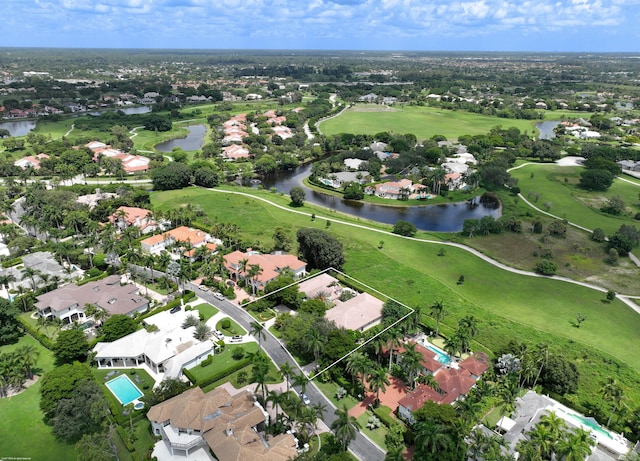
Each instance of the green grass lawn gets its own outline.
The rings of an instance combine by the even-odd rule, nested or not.
[[[546,343],[577,363],[581,375],[579,399],[594,400],[599,393],[600,382],[607,376],[617,376],[631,401],[640,402],[639,374],[634,370],[640,368],[640,355],[629,353],[628,345],[634,342],[640,327],[640,316],[617,300],[609,304],[603,302],[603,293],[564,282],[518,275],[499,269],[460,249],[447,247],[446,257],[439,257],[438,252],[442,245],[414,241],[362,229],[355,232],[353,227],[333,222],[328,231],[343,242],[346,257],[345,272],[394,298],[411,306],[422,305],[427,307],[437,300],[442,300],[448,314],[440,326],[444,334],[449,334],[463,315],[473,315],[480,320],[480,330],[475,347],[483,346],[495,352],[512,340]],[[291,213],[250,198],[195,189],[184,189],[179,191],[154,193],[151,200],[162,209],[179,206],[183,203],[199,204],[211,220],[236,223],[242,230],[242,237],[250,241],[271,239],[273,222],[280,222],[293,237],[297,229],[303,227],[325,228],[324,216],[338,217],[336,213],[306,205],[298,211],[317,214],[315,223],[307,216]],[[288,208],[288,198],[267,192],[236,188],[264,198]],[[578,312],[588,318],[579,329],[571,326]],[[417,236],[438,241],[448,236],[420,232]],[[371,224],[372,228],[389,230],[390,226]],[[339,216],[342,220],[360,224],[364,222]],[[457,285],[459,275],[465,275],[465,284]],[[378,249],[379,240],[385,240],[384,249]],[[429,317],[424,317],[426,323],[436,325]]]
[[[38,320],[31,317],[34,312],[24,312],[19,314],[20,318],[28,323],[41,333],[46,336],[54,342],[61,328],[52,322],[48,322],[44,325],[38,324]]]
[[[254,342],[243,344],[232,344],[226,345],[223,351],[214,355],[212,358],[212,363],[205,367],[199,365],[194,367],[189,370],[191,372],[198,382],[200,382],[208,378],[211,374],[216,374],[234,365],[237,361],[232,358],[232,354],[233,350],[240,348],[244,349],[245,355],[252,353],[256,353],[258,350],[258,344]]]
[[[357,418],[357,420],[361,427],[360,431],[367,436],[379,446],[386,450],[385,436],[389,430],[381,423],[380,427],[374,430],[367,428],[367,423],[369,419],[374,414],[370,411],[367,411]]]
[[[204,387],[202,391],[207,392],[227,382],[229,382],[234,388],[239,389],[249,384],[251,378],[253,365],[247,365],[247,366],[227,376]],[[283,379],[273,362],[270,362],[269,366],[269,370],[266,383],[271,384],[279,383],[283,381]],[[241,380],[241,376],[245,378]]]
[[[192,308],[187,306],[186,310],[198,310],[201,316],[203,317],[203,321],[205,322],[218,313],[219,311],[218,309],[207,303],[202,303],[197,305]]]
[[[463,111],[453,111],[436,108],[398,105],[386,109],[378,105],[358,104],[338,116],[322,122],[319,127],[322,133],[328,136],[341,133],[372,134],[385,131],[396,133],[414,133],[418,140],[430,138],[434,135],[443,135],[449,139],[455,139],[462,135],[470,135],[485,134],[497,125],[506,128],[513,126],[530,133],[534,133],[534,126],[537,121],[509,119],[475,114]]]
[[[248,333],[232,319],[228,317],[225,317],[218,321],[216,325],[216,329],[221,331],[226,336],[245,335]],[[223,328],[222,324],[225,320],[229,320],[230,326],[227,328]]]
[[[607,235],[611,235],[623,224],[637,225],[637,221],[631,219],[635,213],[640,212],[640,204],[638,198],[640,187],[616,179],[612,185],[606,192],[589,192],[578,187],[579,175],[583,168],[579,167],[564,167],[551,164],[530,164],[511,171],[511,175],[517,179],[523,196],[540,208],[562,218],[590,229],[601,227]],[[628,214],[624,216],[613,216],[599,211],[606,201],[615,196],[622,197],[628,208]],[[545,206],[546,202],[551,204],[549,210]],[[532,194],[539,194],[538,198]]]
[[[13,457],[28,458],[34,460],[76,460],[76,453],[73,445],[58,441],[53,435],[51,428],[43,423],[43,415],[39,407],[40,396],[39,391],[41,383],[37,382],[35,384],[16,396],[0,399],[0,431],[3,435],[0,439],[0,457],[7,459]],[[0,347],[0,353],[5,353],[23,345],[31,344],[41,352],[39,357],[35,372],[39,374],[53,369],[54,365],[53,354],[38,343],[31,336],[25,335],[14,345]]]

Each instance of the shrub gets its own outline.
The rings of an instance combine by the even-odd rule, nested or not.
[[[549,276],[553,275],[557,272],[558,266],[553,262],[549,260],[543,260],[536,264],[535,271],[540,274]]]
[[[226,318],[221,321],[221,327],[224,329],[229,329],[231,325],[230,319],[228,318]]]
[[[399,424],[397,420],[391,415],[392,411],[390,407],[384,406],[379,406],[378,408],[374,409],[374,413],[377,418],[379,418],[380,422],[384,424],[388,428],[394,425]]]
[[[368,420],[366,427],[371,430],[375,430],[379,428],[381,426],[381,422],[379,418],[374,415],[372,415]]]
[[[232,353],[232,358],[235,360],[240,360],[244,357],[245,353],[244,349],[242,346],[238,346],[240,347],[235,348]]]
[[[340,400],[346,396],[347,392],[347,390],[343,387],[339,386],[336,390],[335,396],[337,400]]]

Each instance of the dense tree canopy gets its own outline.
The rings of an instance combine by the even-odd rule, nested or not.
[[[19,323],[17,319],[18,311],[16,307],[11,302],[4,298],[0,298],[0,345],[10,344],[16,342],[22,334],[22,331]]]
[[[60,400],[72,397],[75,390],[82,382],[93,380],[93,375],[89,366],[76,362],[72,364],[65,364],[55,368],[51,371],[46,373],[41,380],[40,393],[41,397],[40,402],[40,408],[45,415],[45,419],[50,419],[53,415],[53,411]]]
[[[306,195],[304,189],[300,186],[295,186],[290,189],[290,196],[292,205],[298,207],[303,206],[305,199]]]
[[[614,177],[612,173],[605,169],[588,169],[580,173],[580,181],[579,183],[582,188],[595,191],[603,191],[608,189],[612,185]]]
[[[89,345],[86,336],[82,330],[76,329],[71,329],[67,330],[64,330],[59,333],[55,345],[54,343],[53,351],[57,361],[62,364],[67,363],[71,363],[75,361],[82,361],[86,360],[89,349]]]
[[[108,412],[108,406],[101,390],[97,383],[91,380],[86,380],[79,383],[70,396],[58,401],[51,417],[50,422],[56,437],[68,442],[77,442],[83,435],[94,433],[100,430],[102,423]]]
[[[129,316],[121,314],[117,314],[111,316],[106,320],[101,328],[101,331],[105,341],[112,342],[127,335],[136,331],[138,326],[138,324]]]
[[[184,163],[176,162],[171,162],[152,170],[152,178],[154,190],[169,190],[180,189],[189,186],[191,179],[191,168]]]
[[[342,244],[333,236],[321,230],[312,228],[304,228],[297,231],[297,239],[299,246],[299,251],[310,266],[321,270],[332,267],[337,269],[341,268],[344,263],[344,256]]]

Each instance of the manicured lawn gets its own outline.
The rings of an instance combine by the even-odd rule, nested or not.
[[[203,318],[205,322],[219,312],[219,310],[207,303],[201,303],[192,308],[192,309],[196,310],[198,310],[200,314]],[[187,310],[191,310],[191,309],[187,309]]]
[[[146,394],[151,392],[156,381],[143,369],[129,368],[131,369],[92,369],[97,382],[104,385],[108,381],[121,375],[127,375],[130,379],[140,391]],[[106,398],[114,404],[115,404],[116,408],[124,408],[109,389],[105,385],[103,390]],[[113,371],[120,372],[107,377],[107,375]],[[138,381],[136,380],[136,376],[138,377]]]
[[[512,340],[549,344],[553,350],[562,351],[566,358],[575,362],[581,374],[579,401],[596,401],[601,383],[606,376],[617,376],[631,402],[640,402],[640,378],[635,369],[640,368],[640,355],[629,353],[628,345],[634,343],[640,324],[640,316],[617,300],[610,304],[603,303],[603,293],[560,281],[518,275],[497,268],[461,249],[448,247],[444,258],[437,255],[443,245],[409,240],[360,228],[355,233],[353,227],[334,222],[328,231],[343,242],[346,257],[345,272],[409,306],[422,305],[428,308],[436,300],[442,301],[448,314],[442,322],[441,330],[445,335],[451,333],[462,316],[473,315],[480,320],[478,343],[495,352]],[[181,202],[199,204],[211,220],[236,223],[242,230],[242,237],[251,240],[270,240],[274,221],[280,223],[294,236],[297,229],[303,227],[325,228],[324,216],[330,216],[362,225],[364,221],[357,221],[307,204],[299,211],[316,214],[318,218],[314,223],[307,216],[291,213],[250,198],[195,189],[184,189],[179,191],[154,193],[151,200],[162,209],[180,206]],[[288,208],[288,198],[267,192],[238,188],[230,188],[267,199]],[[579,329],[570,325],[578,312],[588,318]],[[448,236],[421,232],[416,237],[440,241]],[[390,230],[390,226],[367,224],[370,228]],[[459,275],[465,275],[465,284],[457,285]],[[436,326],[431,318],[424,317],[426,324]],[[378,249],[379,240],[385,240],[384,250]]]
[[[360,402],[349,394],[339,400],[336,397],[336,391],[339,386],[335,382],[324,383],[318,380],[314,380],[314,383],[322,392],[337,408],[342,408],[345,404],[348,410]]]
[[[24,312],[19,314],[20,318],[24,320],[31,325],[37,330],[48,337],[54,342],[61,328],[51,322],[47,322],[43,325],[39,324],[37,319],[32,318],[31,316],[33,312]]]
[[[597,227],[602,228],[607,235],[611,235],[623,224],[637,225],[637,221],[632,219],[632,215],[640,211],[638,200],[639,187],[620,180],[615,180],[613,185],[605,192],[590,192],[577,187],[580,172],[585,170],[580,167],[565,167],[548,164],[531,164],[511,171],[511,175],[518,180],[518,184],[524,197],[540,208],[562,218],[592,230]],[[599,211],[606,201],[615,196],[621,196],[629,209],[631,215],[623,216],[613,216]],[[545,208],[545,203],[551,203],[550,210]],[[534,194],[540,195],[537,199]]]
[[[0,398],[0,433],[4,434],[0,439],[0,456],[6,459],[12,457],[29,458],[35,460],[73,460],[77,458],[74,446],[58,441],[53,435],[50,427],[44,424],[42,414],[39,407],[40,397],[39,391],[40,383],[38,382],[18,395],[8,398]],[[51,370],[54,362],[53,354],[38,343],[30,336],[24,335],[16,345],[4,346],[0,348],[0,354],[13,350],[17,347],[28,344],[35,346],[40,352],[36,370],[39,374]]]
[[[232,358],[232,354],[233,350],[242,347],[245,352],[245,356],[250,353],[256,353],[258,350],[258,344],[254,342],[243,344],[233,344],[225,345],[224,351],[216,354],[212,357],[212,363],[205,367],[199,365],[194,367],[189,370],[199,382],[203,381],[213,374],[217,374],[234,365],[237,361]]]
[[[231,383],[234,388],[239,389],[249,384],[251,379],[253,366],[251,364],[227,376],[204,387],[202,391],[207,392],[227,382]],[[273,362],[270,362],[268,375],[266,383],[270,384],[281,383],[283,379]],[[245,374],[246,379],[242,380],[239,379],[242,374]]]
[[[430,138],[434,135],[443,135],[449,139],[455,139],[462,135],[485,134],[497,125],[506,128],[514,126],[523,131],[533,132],[536,121],[519,120],[480,115],[462,111],[453,111],[436,108],[396,105],[391,108],[387,108],[377,105],[357,104],[339,116],[325,121],[320,124],[320,130],[327,136],[343,133],[366,134],[372,135],[384,131],[396,133],[414,133],[418,140]]]
[[[386,427],[381,423],[379,428],[372,430],[367,428],[367,423],[370,417],[373,416],[373,412],[367,411],[357,418],[357,420],[361,427],[360,431],[367,436],[372,440],[379,446],[384,449],[387,449],[384,441],[386,435],[388,431]]]
[[[228,317],[226,317],[218,321],[216,325],[216,329],[221,331],[226,336],[245,335],[248,333],[232,319]],[[222,324],[225,320],[229,320],[230,326],[227,328],[223,328]]]

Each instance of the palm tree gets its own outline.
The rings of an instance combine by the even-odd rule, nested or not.
[[[421,421],[415,424],[414,429],[415,436],[416,454],[434,455],[438,453],[445,453],[453,450],[453,441],[446,426],[436,422],[433,418],[425,421]]]
[[[287,389],[286,387],[287,399],[289,395],[290,385],[290,379],[288,379],[292,376],[293,370],[289,362],[285,361],[284,363],[280,364],[280,373],[285,381],[286,379],[286,383]]]
[[[195,328],[194,332],[193,337],[199,341],[203,342],[211,338],[213,334],[212,330],[209,326],[204,323],[199,323]]]
[[[35,279],[35,277],[39,276],[39,271],[30,267],[26,267],[21,270],[22,276],[23,274],[22,280],[29,278],[31,282],[32,288],[35,291],[37,287]]]
[[[563,461],[584,461],[591,453],[595,442],[591,437],[590,433],[580,428],[579,428],[565,435],[557,444],[557,453]]]
[[[537,424],[528,434],[529,438],[532,442],[538,454],[544,459],[550,459],[553,452],[555,443],[554,436],[550,429],[546,426],[542,424]]]
[[[257,264],[253,264],[249,266],[249,270],[247,274],[248,277],[251,278],[252,282],[252,284],[251,282],[253,295],[254,297],[256,294],[258,279],[259,275],[263,273],[263,269],[258,265]]]
[[[537,374],[531,387],[535,387],[541,374],[544,367],[548,361],[549,355],[549,350],[548,345],[543,343],[539,343],[536,348],[536,361],[538,362],[539,366]]]
[[[305,349],[313,354],[316,364],[323,347],[326,343],[327,339],[321,331],[316,328],[314,328],[307,331],[303,338],[304,344]]]
[[[16,349],[16,355],[18,356],[22,366],[24,368],[26,376],[29,380],[33,378],[33,372],[32,368],[37,362],[37,360],[40,354],[40,351],[30,344],[27,344]]]
[[[409,343],[405,345],[405,351],[401,355],[401,366],[408,376],[410,386],[412,389],[415,385],[415,376],[423,369],[422,360],[422,356],[416,349],[416,343]]]
[[[371,362],[365,355],[360,352],[354,352],[347,358],[346,367],[346,371],[350,373],[354,381],[359,375],[361,384],[361,388],[364,392],[364,381],[369,371],[372,367]]]
[[[476,335],[478,331],[477,321],[473,315],[467,315],[459,320],[458,324],[459,328],[467,332],[470,338],[473,339]]]
[[[444,310],[444,306],[441,301],[437,301],[431,306],[429,315],[433,317],[436,321],[436,325],[435,336],[437,337],[439,333],[439,327],[441,319],[446,316],[446,312]]]
[[[624,399],[624,394],[622,389],[615,378],[609,376],[607,380],[603,385],[601,389],[602,397],[605,402],[612,402],[612,410],[608,419],[607,423],[607,427],[609,426],[613,416],[615,412],[621,408],[623,399]]]
[[[556,415],[555,412],[549,412],[540,418],[540,424],[544,425],[550,432],[553,439],[556,443],[562,436],[564,430],[567,426],[564,420]]]
[[[444,349],[451,357],[455,357],[462,347],[461,341],[461,337],[456,334],[448,336],[444,343]]]
[[[371,391],[376,393],[376,406],[379,406],[380,402],[380,398],[379,397],[380,391],[385,392],[386,390],[386,386],[391,384],[387,376],[387,370],[383,367],[377,367],[369,374],[368,379],[369,386]]]
[[[9,284],[16,281],[16,279],[14,275],[9,273],[4,273],[0,275],[0,285],[1,285],[5,288],[7,295],[7,299],[11,299],[9,292]]]
[[[273,408],[275,412],[275,421],[278,421],[279,411],[279,406],[285,401],[286,395],[276,390],[272,390],[268,392],[266,399],[267,402],[271,402]]]
[[[301,374],[293,374],[292,376],[292,380],[293,386],[300,386],[301,391],[300,391],[302,394],[305,393],[307,384],[309,383],[309,379],[307,377],[304,373],[299,373]]]
[[[466,427],[472,426],[477,420],[476,413],[481,409],[480,403],[470,398],[466,398],[457,402],[455,408],[462,420]]]
[[[239,261],[239,268],[244,278],[246,276],[246,272],[247,266],[249,261],[248,258],[244,258]],[[236,279],[238,279],[238,274],[236,270]]]
[[[394,347],[402,345],[402,340],[403,336],[399,329],[395,328],[390,328],[386,334],[387,344],[389,348],[389,361],[388,370],[390,373],[392,364]]]
[[[270,359],[264,354],[259,351],[255,355],[253,361],[252,373],[251,382],[257,384],[256,391],[261,388],[262,394],[262,401],[264,404],[266,397],[266,385],[269,378],[268,374],[269,372],[269,365]]]
[[[259,343],[259,348],[261,345],[261,339],[265,337],[266,335],[264,331],[264,325],[258,322],[254,321],[253,320],[250,324],[250,334],[257,338]]]
[[[355,417],[349,415],[346,405],[345,403],[342,409],[336,409],[334,413],[337,417],[332,423],[330,427],[343,450],[346,451],[350,442],[355,438],[357,433],[361,427]]]

